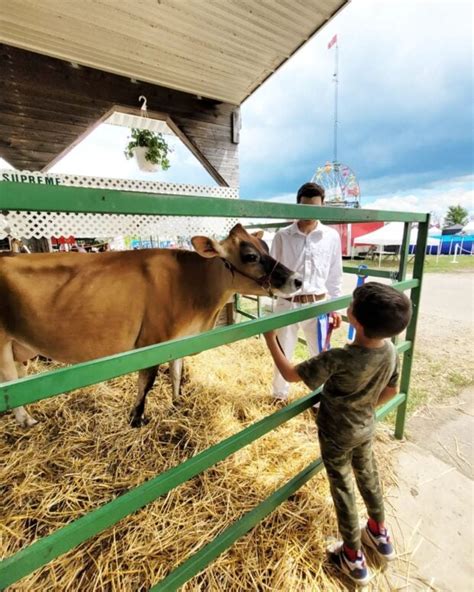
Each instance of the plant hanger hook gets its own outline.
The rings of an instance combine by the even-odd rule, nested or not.
[[[139,102],[143,101],[142,106],[141,104],[140,109],[144,117],[148,117],[147,108],[147,99],[144,95],[140,95],[138,99]]]

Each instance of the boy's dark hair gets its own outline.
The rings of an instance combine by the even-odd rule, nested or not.
[[[321,197],[322,203],[324,203],[325,193],[324,188],[317,184],[312,182],[307,182],[300,187],[297,193],[297,203],[300,204],[302,197]]]
[[[384,338],[393,337],[401,333],[407,326],[410,321],[412,312],[411,302],[407,296],[391,287],[377,282],[369,282],[357,288],[353,293],[352,313],[363,328],[366,338]]]

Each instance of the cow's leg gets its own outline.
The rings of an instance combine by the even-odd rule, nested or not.
[[[7,342],[0,345],[0,382],[5,382],[26,376],[27,368],[23,363],[15,363],[12,344],[11,342]],[[14,416],[18,424],[22,427],[30,427],[36,424],[38,422],[30,416],[23,406],[21,406],[13,409]]]
[[[13,410],[16,419],[18,423],[24,427],[31,427],[39,422],[29,415],[23,406],[21,406]],[[28,362],[15,362],[16,369],[18,378],[24,378],[27,374],[28,366]]]
[[[145,403],[147,394],[153,386],[158,370],[158,365],[150,368],[140,370],[138,377],[138,392],[134,407],[131,414],[130,423],[132,427],[139,427],[146,424],[147,420],[144,416]]]
[[[181,385],[182,379],[183,363],[183,359],[177,359],[170,362],[169,366],[170,370],[170,375],[172,384],[173,396],[173,402],[177,402],[180,394]]]

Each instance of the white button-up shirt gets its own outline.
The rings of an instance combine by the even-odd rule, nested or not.
[[[296,222],[278,231],[273,240],[271,248],[271,255],[290,269],[300,274],[303,279],[303,285],[298,294],[327,294],[331,299],[342,295],[342,265],[341,242],[338,232],[334,229],[325,225],[318,221],[317,228],[307,235],[300,231]]]

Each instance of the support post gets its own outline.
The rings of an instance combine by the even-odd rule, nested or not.
[[[458,249],[459,245],[457,243],[455,245],[453,261],[452,259],[451,263],[457,263],[457,259]]]
[[[413,274],[413,278],[418,280],[417,286],[411,290],[411,299],[413,310],[412,317],[406,333],[406,340],[411,342],[412,346],[404,354],[400,387],[400,392],[406,393],[406,397],[403,403],[398,407],[397,411],[395,431],[395,436],[398,440],[403,438],[406,419],[407,407],[409,396],[409,387],[415,347],[415,341],[421,296],[421,292],[426,249],[428,237],[429,221],[429,214],[426,221],[419,223]]]

